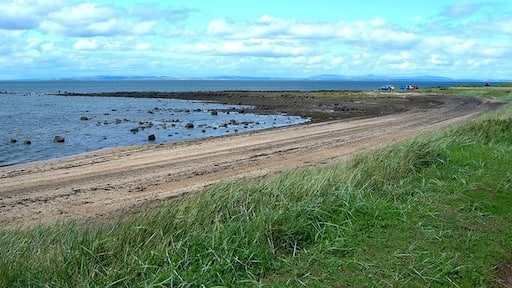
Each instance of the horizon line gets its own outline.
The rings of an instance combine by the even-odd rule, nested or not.
[[[453,81],[474,82],[512,82],[512,79],[486,79],[464,78],[456,78],[441,76],[430,75],[412,76],[389,76],[375,75],[371,74],[367,75],[350,76],[334,74],[321,74],[305,77],[287,77],[265,76],[250,76],[228,75],[204,76],[162,76],[124,75],[106,75],[84,76],[80,76],[45,78],[28,78],[6,79],[0,79],[0,81],[95,81],[93,80],[102,81],[116,80],[118,81],[141,80],[174,80],[178,81],[197,80],[211,80],[226,81],[249,80],[264,80],[268,81],[275,80],[318,81],[391,81],[403,80],[430,81],[449,82]]]

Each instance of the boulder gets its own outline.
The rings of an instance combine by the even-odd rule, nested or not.
[[[23,143],[26,145],[31,145],[31,140],[27,139],[25,139]]]
[[[186,129],[193,129],[194,128],[194,124],[192,123],[187,123],[185,126]]]
[[[155,141],[156,140],[156,136],[153,134],[152,134],[148,136],[148,141]]]
[[[86,116],[81,116],[80,119],[82,121],[87,121],[90,119]]]
[[[65,142],[65,138],[62,136],[55,136],[53,141],[57,143],[63,143]]]
[[[16,143],[17,141],[17,139],[13,138],[11,138],[10,141],[10,143]]]

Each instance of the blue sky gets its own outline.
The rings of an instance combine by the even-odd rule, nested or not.
[[[226,75],[273,77],[306,77],[319,74],[408,76],[427,75],[488,80],[497,79],[512,80],[512,2],[507,0],[485,1],[446,1],[362,0],[354,1],[332,0],[262,0],[242,1],[218,0],[214,1],[194,0],[155,1],[129,0],[116,1],[110,0],[0,0],[0,80],[44,78],[86,77],[99,75],[200,77]]]

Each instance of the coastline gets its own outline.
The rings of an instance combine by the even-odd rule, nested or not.
[[[392,114],[414,109],[422,109],[435,107],[444,104],[441,96],[430,94],[403,92],[357,91],[325,91],[206,91],[184,92],[116,92],[82,93],[67,92],[57,93],[53,95],[66,96],[122,97],[143,98],[152,98],[175,99],[206,102],[213,102],[221,104],[251,106],[248,112],[259,114],[284,114],[309,118],[315,123],[336,120],[355,118],[365,118]]]
[[[370,149],[426,131],[440,129],[476,116],[488,110],[496,108],[498,104],[481,101],[477,99],[428,95],[411,95],[400,99],[406,103],[418,100],[421,104],[406,106],[405,111],[371,117],[342,118],[329,121],[332,111],[322,111],[325,116],[315,123],[192,141],[122,147],[99,151],[38,163],[17,165],[0,168],[0,223],[6,227],[16,227],[67,220],[102,222],[130,215],[146,207],[188,194],[215,183],[249,177],[269,176],[290,169],[327,164],[344,159],[364,149]],[[374,97],[366,97],[367,104],[377,105]],[[304,102],[314,106],[316,102],[304,97]],[[333,105],[337,102],[324,101]]]

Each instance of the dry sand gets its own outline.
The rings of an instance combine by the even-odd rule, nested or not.
[[[325,164],[344,159],[359,151],[376,147],[426,131],[440,129],[471,118],[496,106],[495,104],[466,98],[432,96],[429,102],[418,96],[425,103],[431,103],[425,106],[411,105],[392,114],[353,119],[341,119],[296,126],[196,141],[117,148],[49,161],[0,168],[0,226],[5,227],[20,227],[41,223],[48,223],[64,220],[106,221],[138,211],[145,207],[195,191],[217,182],[250,177],[272,175],[293,168]],[[409,95],[406,100],[413,104],[415,95]]]

